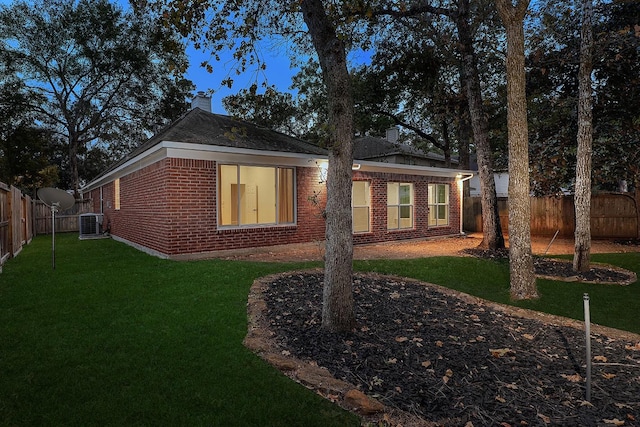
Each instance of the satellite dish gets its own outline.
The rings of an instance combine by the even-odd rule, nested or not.
[[[60,210],[65,210],[69,209],[74,206],[75,202],[74,196],[60,189],[56,188],[46,187],[48,188],[42,188],[37,191],[38,198],[48,206],[51,207],[55,207]]]
[[[52,266],[55,270],[55,213],[61,210],[67,210],[74,206],[75,202],[74,196],[60,189],[47,187],[48,188],[42,188],[37,191],[38,198],[48,206],[51,208],[52,216]]]

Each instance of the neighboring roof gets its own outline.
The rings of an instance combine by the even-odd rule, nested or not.
[[[356,138],[354,142],[354,159],[366,160],[370,159],[374,159],[387,156],[400,155],[432,160],[445,161],[445,157],[441,154],[430,152],[426,152],[410,145],[390,142],[383,138],[367,136]],[[452,159],[452,163],[457,163],[457,159]]]

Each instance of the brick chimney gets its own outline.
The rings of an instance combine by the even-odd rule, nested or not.
[[[211,107],[211,96],[206,95],[204,91],[199,91],[193,99],[191,105],[191,109],[199,108],[203,110],[208,112],[212,112]]]
[[[388,142],[395,143],[393,144],[398,143],[399,135],[399,131],[398,127],[393,127],[386,130],[386,139]]]

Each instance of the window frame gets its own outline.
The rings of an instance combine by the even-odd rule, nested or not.
[[[296,168],[292,166],[283,166],[258,164],[236,163],[224,163],[220,162],[216,166],[216,223],[218,229],[239,229],[265,227],[274,227],[291,226],[297,224],[297,195]],[[231,208],[230,216],[236,215],[235,221],[227,224],[223,224],[223,189],[222,169],[226,166],[235,168],[235,184],[239,186],[243,184],[241,181],[242,177],[241,172],[242,168],[255,168],[272,169],[274,182],[273,191],[273,196],[275,200],[274,222],[242,222],[243,211],[240,197],[236,196],[236,204],[235,208]],[[280,173],[288,170],[291,171],[288,175],[291,182],[285,185],[290,185],[291,189],[288,195],[288,210],[284,216],[292,221],[282,220],[282,214],[280,210],[282,206],[281,182],[283,177]],[[234,199],[233,195],[229,195],[233,203]]]
[[[387,231],[397,231],[410,230],[415,228],[415,184],[412,182],[405,182],[391,181],[387,183]],[[402,203],[401,186],[409,186],[409,203]],[[390,227],[390,218],[389,211],[394,208],[397,209],[396,221],[397,227]],[[408,208],[410,213],[408,219],[410,219],[410,224],[407,226],[402,226],[402,220],[407,218],[402,216],[403,208]],[[397,186],[396,190],[397,198],[397,203],[391,203],[390,196],[390,186]]]
[[[352,234],[358,234],[367,233],[371,232],[371,185],[370,181],[364,180],[353,180],[352,183],[352,195],[351,199],[352,217]],[[366,209],[367,226],[366,230],[356,230],[355,209]],[[356,204],[355,201],[354,192],[356,184],[360,184],[365,183],[365,191],[364,198],[365,204]]]
[[[450,184],[442,183],[432,183],[428,185],[428,227],[441,227],[450,225],[450,215],[451,211],[450,200],[451,188]],[[443,187],[446,189],[445,194],[445,202],[438,201],[439,192],[438,191],[438,187]],[[444,207],[446,214],[446,219],[439,219],[440,208]],[[432,213],[433,213],[435,221],[432,224]],[[444,221],[446,222],[439,222]]]
[[[114,181],[114,210],[120,210],[121,208],[121,195],[120,178],[116,178]]]

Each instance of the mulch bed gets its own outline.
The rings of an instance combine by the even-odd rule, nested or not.
[[[624,239],[614,240],[614,243],[622,245],[631,246],[640,246],[640,239],[636,238],[630,238],[628,239]]]
[[[374,275],[356,275],[353,284],[357,323],[356,329],[347,334],[326,333],[320,326],[321,320],[323,275],[317,271],[285,274],[271,280],[263,292],[265,320],[283,354],[327,368],[335,378],[348,382],[391,408],[396,408],[443,426],[544,426],[548,425],[579,426],[640,425],[640,338],[632,334],[613,337],[592,332],[591,346],[593,359],[591,401],[585,402],[585,332],[564,322],[557,323],[517,315],[493,303],[462,297],[452,291],[433,285],[400,278]]]

